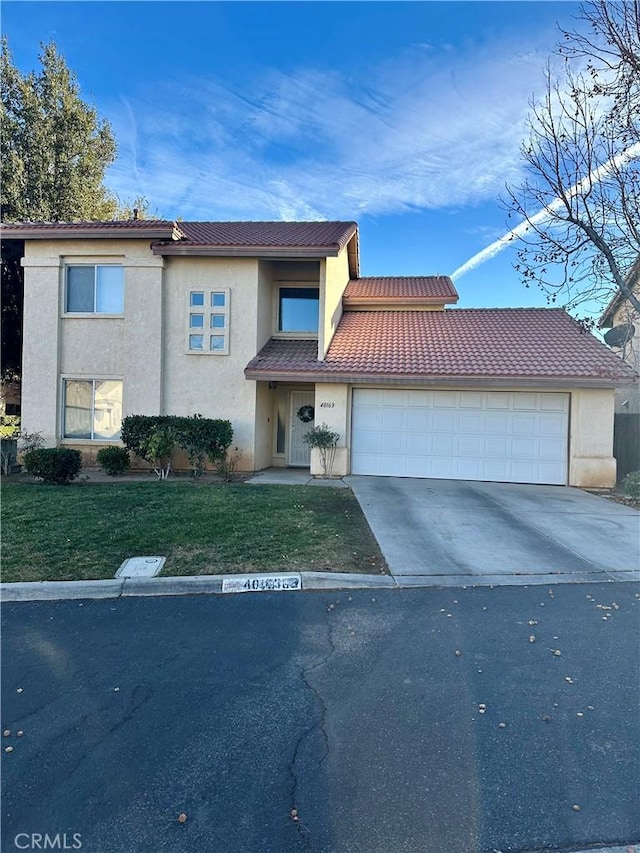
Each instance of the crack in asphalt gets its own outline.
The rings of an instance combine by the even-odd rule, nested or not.
[[[330,619],[331,611],[328,611],[326,619],[326,638],[329,648],[327,654],[320,660],[309,666],[302,666],[299,675],[304,686],[312,695],[319,706],[319,714],[315,722],[301,733],[296,743],[288,769],[293,781],[291,796],[291,816],[296,825],[305,853],[313,853],[313,842],[309,830],[299,818],[298,807],[298,793],[300,785],[300,780],[297,768],[300,750],[305,740],[317,730],[321,732],[324,744],[324,752],[318,761],[318,766],[322,765],[330,753],[329,742],[326,727],[327,706],[319,690],[313,685],[309,679],[310,674],[321,667],[325,666],[336,651]]]
[[[147,683],[136,685],[131,694],[128,705],[122,716],[111,725],[98,739],[93,742],[88,750],[82,754],[76,762],[64,772],[62,778],[67,779],[72,778],[76,771],[86,760],[92,754],[120,728],[133,719],[134,715],[153,697],[153,691]],[[73,730],[82,730],[85,723],[96,715],[96,710],[92,709],[86,713],[78,720],[73,721],[65,730],[61,732],[50,742],[49,749],[55,744],[64,739]],[[98,709],[98,713],[107,710],[108,705],[105,703]]]

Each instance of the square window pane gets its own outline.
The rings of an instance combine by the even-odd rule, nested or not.
[[[225,336],[221,335],[211,335],[210,338],[210,349],[213,351],[219,351],[225,349]]]
[[[211,303],[212,307],[224,307],[226,304],[226,294],[223,292],[213,292],[211,295]]]
[[[98,266],[96,269],[96,312],[100,313],[115,314],[119,314],[123,313],[124,278],[124,271],[123,267],[117,266]]]
[[[279,331],[304,332],[318,332],[319,307],[319,288],[281,288],[279,295]]]
[[[89,381],[67,380],[65,384],[64,419],[64,437],[90,439],[92,427],[92,409],[93,383]]]
[[[95,268],[91,266],[69,266],[67,270],[66,303],[65,308],[66,312],[89,313],[94,313],[94,290]]]
[[[190,306],[204,306],[204,292],[190,292]]]
[[[225,328],[225,315],[221,314],[211,314],[210,323],[211,321],[211,328]]]
[[[189,335],[189,350],[203,350],[203,335]]]
[[[120,434],[122,418],[122,382],[115,380],[95,381],[93,424],[93,430],[94,438],[116,440],[120,438]]]
[[[196,314],[192,313],[190,316],[190,328],[204,328],[204,314]]]

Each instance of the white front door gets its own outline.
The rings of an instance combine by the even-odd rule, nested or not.
[[[314,424],[315,393],[311,391],[293,391],[290,397],[290,423],[289,444],[288,465],[294,467],[310,467],[310,447],[303,441],[303,437]]]

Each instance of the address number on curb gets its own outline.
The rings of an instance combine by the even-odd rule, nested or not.
[[[286,575],[262,575],[224,578],[222,582],[222,592],[232,593],[247,592],[278,591],[301,590],[301,576],[298,574],[288,574]]]

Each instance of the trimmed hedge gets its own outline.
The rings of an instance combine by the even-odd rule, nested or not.
[[[110,476],[115,476],[124,473],[130,467],[129,451],[125,448],[116,445],[100,448],[97,453],[96,460],[105,473]]]
[[[24,453],[23,458],[24,467],[29,475],[42,479],[43,483],[63,485],[70,482],[77,478],[82,466],[82,459],[81,454],[78,450],[67,448],[40,448],[30,450]]]
[[[228,448],[231,444],[233,436],[231,421],[205,418],[198,414],[189,417],[162,415],[155,416],[133,415],[124,418],[122,426],[121,438],[128,450],[160,468],[166,468],[170,463],[170,457],[174,446],[182,449],[187,453],[193,475],[198,476],[204,470],[207,458],[210,462],[218,463],[225,459]]]

